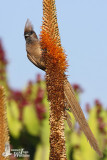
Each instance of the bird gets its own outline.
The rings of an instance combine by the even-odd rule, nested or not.
[[[101,157],[103,156],[101,151],[100,150],[98,146],[98,144],[88,124],[86,120],[83,112],[81,108],[79,103],[76,98],[75,93],[71,85],[65,75],[64,90],[65,99],[66,101],[65,114],[68,125],[70,128],[71,130],[72,125],[71,118],[69,112],[72,112],[77,122],[79,123],[80,127],[84,133],[88,140],[90,144],[94,149]],[[26,47],[27,55],[28,59],[37,67],[45,72],[46,68],[43,53],[47,51],[43,51],[41,47],[40,41],[37,36],[29,19],[27,19],[24,30],[24,35],[26,43]]]
[[[24,34],[24,35],[26,42],[26,46],[27,56],[30,61],[37,67],[43,70],[45,70],[45,63],[42,56],[42,52],[39,39],[38,38],[36,33],[34,32],[33,27],[30,22],[28,18],[27,21],[25,25]]]
[[[5,152],[2,153],[3,158],[4,157],[7,157],[11,155],[10,150],[10,146],[9,142],[6,142],[5,145]]]

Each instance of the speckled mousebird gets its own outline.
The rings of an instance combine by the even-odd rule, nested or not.
[[[66,102],[65,112],[67,122],[70,128],[71,128],[71,119],[69,113],[69,111],[73,113],[74,117],[75,117],[84,133],[89,141],[90,145],[95,149],[98,154],[102,157],[102,153],[99,148],[96,140],[86,120],[82,110],[75,96],[75,94],[71,85],[68,81],[66,77],[65,79],[64,87],[64,91]],[[34,31],[33,27],[29,20],[28,19],[25,25],[24,34],[24,35],[26,42],[26,46],[27,56],[32,63],[37,67],[43,70],[44,72],[46,68],[43,56],[43,50],[41,48],[40,42],[35,32]]]

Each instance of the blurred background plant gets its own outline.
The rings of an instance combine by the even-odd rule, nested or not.
[[[11,148],[16,149],[24,148],[24,150],[28,151],[30,155],[30,160],[48,160],[49,154],[49,102],[47,101],[47,97],[45,81],[41,79],[41,75],[37,75],[34,81],[29,81],[26,86],[21,90],[15,90],[11,88],[8,83],[7,74],[7,70],[6,70],[8,63],[8,59],[7,61],[6,56],[1,39],[0,41],[0,85],[4,86],[6,90],[7,98],[7,112],[8,124],[10,135],[10,140]],[[84,135],[73,117],[72,113],[70,113],[72,120],[72,130],[70,130],[65,121],[65,127],[66,142],[67,154],[68,160],[86,160],[90,159],[95,160],[99,160],[101,159],[90,146],[87,141]],[[87,116],[88,122],[96,138],[99,143],[99,145],[102,150],[104,154],[102,160],[107,160],[107,110],[103,106],[99,100],[95,100],[93,107],[88,104],[85,105]],[[78,100],[79,102],[80,95],[84,90],[77,84],[72,84],[73,87]],[[11,156],[10,159],[13,160],[18,160],[22,158]]]

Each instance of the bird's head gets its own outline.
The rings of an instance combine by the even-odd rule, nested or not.
[[[38,39],[36,34],[33,29],[33,25],[31,23],[29,19],[27,19],[24,30],[24,35],[26,42],[30,43]]]

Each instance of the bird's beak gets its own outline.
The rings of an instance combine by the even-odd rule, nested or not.
[[[28,35],[30,34],[26,34],[24,35],[25,39],[30,36]]]

